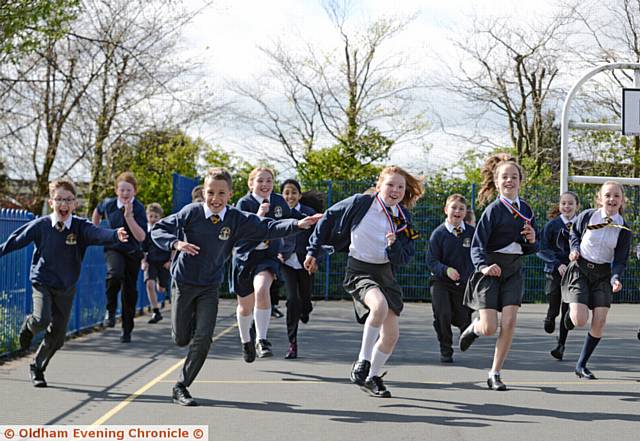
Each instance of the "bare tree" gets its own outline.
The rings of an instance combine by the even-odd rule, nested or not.
[[[552,111],[555,83],[560,71],[558,67],[563,53],[561,42],[567,25],[571,18],[560,13],[540,24],[528,19],[527,24],[518,24],[507,18],[474,19],[471,29],[453,42],[458,51],[457,64],[447,66],[446,76],[439,79],[437,85],[457,95],[466,101],[466,117],[481,127],[478,121],[490,121],[498,119],[500,127],[506,128],[511,145],[515,148],[518,159],[529,157],[534,159],[536,165],[533,175],[537,174],[548,157],[548,151],[544,148],[545,132],[553,128],[546,123],[554,120],[545,113]],[[469,137],[472,142],[487,143],[488,137]]]
[[[240,122],[261,137],[281,144],[288,159],[297,167],[304,161],[304,156],[314,149],[338,143],[348,149],[358,150],[364,137],[375,138],[375,134],[392,143],[380,143],[386,155],[391,144],[404,140],[420,141],[426,133],[428,126],[423,112],[416,110],[421,83],[414,79],[401,79],[398,74],[410,68],[410,59],[403,53],[385,51],[388,42],[404,30],[414,18],[380,18],[359,29],[351,29],[349,21],[350,6],[348,1],[330,0],[322,3],[333,26],[339,43],[329,52],[301,38],[290,38],[302,42],[301,49],[281,41],[259,47],[270,63],[270,69],[253,85],[234,83],[231,87],[240,97],[246,100],[234,116]]]
[[[112,175],[106,174],[110,149],[125,140],[154,127],[185,127],[215,113],[218,109],[213,103],[214,97],[197,75],[199,64],[180,55],[180,33],[198,11],[185,9],[180,1],[166,0],[84,0],[82,14],[72,23],[69,34],[63,39],[50,41],[46,50],[10,67],[17,81],[5,84],[8,90],[0,121],[4,127],[0,148],[15,157],[13,173],[23,177],[35,176],[36,184],[31,201],[26,205],[38,213],[47,194],[46,186],[51,174],[91,174],[89,209],[96,203],[103,188],[111,183]]]

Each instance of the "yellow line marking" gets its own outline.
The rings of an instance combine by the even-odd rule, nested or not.
[[[193,383],[204,384],[317,384],[326,383],[325,381],[319,380],[198,380]],[[170,383],[173,381],[165,380],[161,383]]]
[[[138,397],[155,385],[161,382],[165,378],[183,365],[184,361],[183,359],[172,366],[152,380],[137,390],[101,417],[90,425],[101,425],[110,419]],[[212,342],[214,342],[237,327],[237,324],[233,324],[221,332],[212,339]]]

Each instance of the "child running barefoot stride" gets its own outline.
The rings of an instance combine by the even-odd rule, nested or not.
[[[555,320],[561,312],[560,328],[557,345],[550,353],[555,359],[562,360],[565,348],[568,332],[562,319],[570,306],[562,302],[561,289],[561,279],[565,272],[569,263],[569,254],[570,250],[569,237],[572,227],[576,220],[576,211],[579,205],[578,197],[575,193],[567,191],[560,196],[559,202],[549,213],[550,220],[545,226],[541,238],[540,250],[538,256],[545,262],[544,271],[546,279],[545,290],[549,303],[547,314],[544,320],[544,331],[552,335],[555,329]]]
[[[562,279],[562,291],[563,301],[569,304],[569,313],[565,315],[565,326],[570,330],[577,326],[581,327],[587,324],[590,309],[592,311],[591,330],[587,333],[581,353],[575,368],[575,373],[579,378],[596,379],[595,375],[586,367],[589,359],[602,337],[613,294],[619,292],[622,288],[621,278],[626,266],[630,250],[632,234],[621,215],[624,207],[624,191],[622,185],[614,181],[608,181],[603,184],[597,195],[597,208],[581,212],[572,228],[570,236],[571,250],[569,257],[571,261]]]
[[[501,312],[500,323],[500,333],[497,339],[492,366],[487,382],[489,389],[503,391],[508,389],[501,379],[500,372],[510,348],[515,330],[517,313],[522,301],[523,292],[522,255],[536,253],[537,247],[535,225],[532,211],[528,204],[519,198],[519,191],[524,175],[520,166],[512,161],[501,161],[494,166],[494,182],[499,194],[498,199],[487,206],[478,222],[471,246],[471,258],[476,271],[469,280],[465,294],[465,303],[471,308],[479,311],[479,315],[463,333],[460,338],[459,345],[461,351],[466,351],[476,338],[482,335],[489,336],[494,334],[498,327],[498,312]]]
[[[381,171],[373,194],[357,194],[338,203],[328,209],[316,227],[310,239],[304,267],[312,273],[317,269],[317,259],[322,253],[323,245],[333,246],[336,251],[349,251],[343,287],[353,298],[357,319],[364,324],[363,336],[359,355],[352,368],[350,380],[375,397],[389,398],[391,394],[383,384],[381,370],[393,351],[399,336],[399,316],[403,308],[402,290],[396,279],[396,268],[400,265],[406,265],[415,253],[415,241],[419,235],[411,226],[411,217],[409,210],[423,193],[422,182],[399,167],[389,165]]]

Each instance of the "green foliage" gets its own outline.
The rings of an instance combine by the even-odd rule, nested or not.
[[[201,138],[193,139],[180,130],[158,130],[144,132],[136,143],[132,145],[120,144],[113,162],[120,167],[111,174],[115,176],[124,170],[128,170],[134,173],[138,181],[138,192],[137,197],[145,204],[156,202],[160,204],[166,213],[170,213],[172,204],[172,173],[177,173],[189,177],[197,177],[197,163],[200,152],[208,146]]]
[[[32,52],[42,45],[45,40],[58,38],[65,34],[67,24],[76,17],[80,4],[80,0],[4,0],[0,6],[0,59],[6,56],[15,58],[22,54]]]
[[[205,167],[200,174],[204,175],[207,168],[214,167],[224,167],[231,173],[233,180],[233,195],[231,203],[235,203],[240,198],[248,192],[248,178],[251,171],[258,166],[267,167],[275,171],[275,167],[270,164],[262,162],[257,164],[253,164],[245,160],[240,157],[224,151],[221,147],[208,147],[203,156]],[[274,190],[278,190],[274,184]]]
[[[376,165],[369,163],[364,164],[358,160],[358,158],[346,152],[344,147],[340,145],[308,152],[305,156],[305,161],[299,165],[297,171],[300,178],[301,182],[306,183],[323,180],[336,180],[340,181],[363,180],[375,180],[383,166]]]

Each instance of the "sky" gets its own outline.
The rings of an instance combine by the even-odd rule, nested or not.
[[[289,40],[300,37],[321,46],[330,47],[335,41],[330,38],[334,33],[319,0],[216,0],[213,5],[203,11],[185,33],[185,44],[189,55],[203,60],[207,79],[212,83],[223,101],[233,99],[225,90],[225,83],[230,80],[251,82],[258,79],[267,66],[257,46],[268,44],[278,38]],[[550,15],[557,5],[557,1],[547,0],[401,0],[393,2],[386,0],[353,0],[351,19],[355,25],[383,16],[417,16],[403,32],[392,40],[386,50],[403,50],[415,57],[417,70],[427,76],[435,69],[433,56],[446,57],[453,53],[450,41],[467,25],[471,15],[509,17],[514,20]],[[464,151],[474,146],[436,128],[427,138],[433,149],[427,154],[411,145],[398,145],[392,152],[390,162],[405,166],[419,164],[420,168],[431,171],[448,166],[457,160]],[[239,154],[245,154],[243,142],[249,135],[230,128],[206,126],[198,134],[210,143],[231,148]],[[465,105],[451,96],[429,92],[425,96],[425,105],[438,108],[445,117],[445,124],[455,125],[456,107]],[[264,143],[264,150],[280,151],[278,145]],[[468,129],[458,126],[447,131],[464,132]]]

